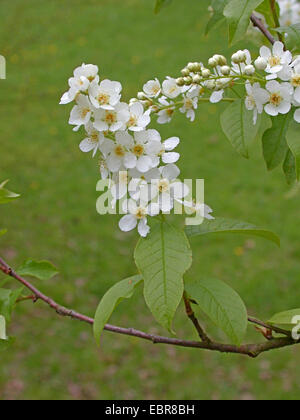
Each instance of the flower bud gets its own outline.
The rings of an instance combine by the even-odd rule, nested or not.
[[[247,57],[245,52],[241,50],[240,49],[237,53],[239,58],[240,63],[242,63],[246,61]]]
[[[201,73],[202,73],[203,78],[209,78],[211,74],[211,71],[209,69],[203,68]]]
[[[247,65],[244,70],[244,73],[249,76],[252,76],[255,72],[255,67],[252,65]]]
[[[181,70],[182,76],[186,77],[189,76],[190,72],[188,69],[189,68],[185,68]]]
[[[239,55],[236,53],[234,53],[231,58],[232,62],[235,64],[239,64],[240,60],[239,62]]]
[[[229,66],[225,65],[226,66],[222,66],[220,70],[221,70],[221,74],[224,75],[229,75],[231,70]]]
[[[188,62],[187,69],[191,72],[195,71],[194,70],[194,63],[190,62],[189,64]]]
[[[268,64],[267,65],[267,60],[262,57],[258,57],[255,61],[255,65],[258,70],[265,70]]]
[[[184,81],[185,85],[191,85],[193,80],[192,81],[192,77],[188,76],[186,77],[184,77]]]
[[[138,92],[137,97],[140,101],[141,100],[147,99],[146,94],[145,96],[144,92]]]
[[[213,57],[209,59],[208,62],[209,66],[214,67],[216,67],[218,65],[218,61]]]
[[[197,76],[196,74],[193,78],[193,83],[198,84],[200,84],[201,80],[202,80],[201,76],[197,74]]]
[[[181,77],[177,79],[176,82],[179,87],[180,85],[180,87],[185,85],[185,82],[183,77]]]
[[[215,89],[216,85],[216,82],[213,80],[208,80],[206,83],[206,87],[211,90]]]
[[[221,55],[219,57],[219,65],[222,66],[226,65],[227,64],[227,60],[225,56]]]
[[[196,72],[196,73],[201,71],[201,67],[202,68],[200,63],[196,62],[195,61],[193,71]]]

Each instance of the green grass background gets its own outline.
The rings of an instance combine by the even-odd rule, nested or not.
[[[9,233],[0,241],[0,253],[15,267],[28,257],[51,260],[60,270],[60,275],[48,282],[35,281],[36,285],[62,303],[92,316],[102,295],[114,283],[136,272],[132,257],[137,233],[123,234],[117,229],[117,218],[96,215],[95,207],[98,173],[97,162],[79,151],[80,134],[73,133],[67,122],[71,106],[58,106],[61,94],[67,89],[67,80],[75,67],[83,62],[99,64],[102,76],[123,82],[125,100],[135,95],[144,82],[154,77],[176,76],[187,61],[207,60],[212,53],[229,53],[225,26],[220,26],[207,37],[203,35],[209,1],[177,0],[159,15],[153,16],[153,0],[1,0],[0,53],[7,57],[7,80],[0,81],[1,125],[0,180],[10,178],[10,188],[22,194],[22,199],[11,205],[1,207],[1,226],[8,227]],[[78,322],[60,318],[43,304],[22,303],[18,306],[9,329],[9,334],[17,337],[15,345],[7,353],[1,353],[0,374],[0,399],[286,399],[299,398],[300,376],[300,353],[297,347],[272,352],[252,361],[243,357],[155,345],[132,338],[104,333],[100,350],[94,344],[90,328]],[[223,105],[200,106],[196,122],[192,124],[179,114],[171,124],[159,128],[164,136],[180,135],[181,171],[186,178],[206,178],[206,202],[213,207],[216,216],[236,218],[264,226],[279,233],[282,240],[281,250],[263,240],[237,236],[213,236],[193,239],[194,264],[189,276],[214,276],[227,282],[241,294],[251,314],[267,320],[274,312],[299,307],[300,248],[299,243],[299,195],[290,193],[280,170],[268,174],[262,159],[261,143],[254,143],[250,160],[246,161],[236,154],[220,130],[219,117]],[[151,317],[139,290],[135,297],[118,308],[111,321],[118,325],[138,328],[155,333],[165,333]],[[179,337],[195,339],[195,333],[180,307],[174,324]],[[209,331],[222,341],[227,339],[204,318]],[[250,325],[247,341],[261,339]],[[254,49],[253,45],[247,42],[240,45]]]

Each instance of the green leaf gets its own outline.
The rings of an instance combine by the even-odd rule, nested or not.
[[[229,39],[231,45],[241,40],[244,36],[249,26],[251,14],[264,0],[231,0],[229,4],[225,7],[224,11],[224,15],[227,19],[229,26]]]
[[[161,11],[162,7],[169,5],[172,1],[173,0],[156,0],[155,7],[154,12],[155,10],[155,14],[157,14]]]
[[[20,195],[10,191],[3,187],[8,183],[8,180],[7,180],[0,184],[0,204],[3,204],[8,203],[15,200],[20,197]]]
[[[256,9],[256,11],[264,16],[267,23],[270,27],[273,27],[274,25],[274,20],[273,15],[271,12],[270,4],[270,0],[264,0]],[[277,14],[279,17],[280,12],[280,8],[278,3],[276,3],[276,8]]]
[[[288,185],[290,185],[294,183],[296,179],[296,164],[295,159],[290,149],[288,149],[285,160],[284,159],[283,168],[284,174],[285,174]]]
[[[287,132],[286,136],[288,145],[295,159],[296,172],[296,176],[298,181],[300,180],[300,132],[298,124],[294,121],[292,121]]]
[[[295,309],[276,314],[267,322],[271,325],[272,325],[280,327],[285,330],[291,330],[300,323],[300,309]]]
[[[9,323],[11,319],[11,315],[14,308],[15,303],[22,293],[23,289],[23,287],[22,287],[15,290],[5,289],[0,289],[0,314],[4,316]]]
[[[298,23],[293,25],[280,27],[275,29],[278,32],[282,34],[287,34],[287,38],[286,40],[288,49],[292,49],[296,46],[299,51],[300,43],[300,23]]]
[[[284,115],[279,115],[272,118],[272,127],[266,131],[263,135],[262,141],[263,147],[263,153],[266,164],[269,171],[274,169],[283,162],[287,152],[288,148],[287,144],[286,135],[292,115],[293,114],[289,113]]]
[[[224,132],[227,137],[236,151],[245,158],[249,157],[248,151],[248,147],[251,142],[255,139],[260,127],[260,122],[259,120],[255,126],[253,123],[253,113],[247,110],[243,99],[234,102],[228,107],[226,109],[221,116],[221,125]]]
[[[212,0],[211,6],[213,10],[213,14],[208,22],[205,31],[206,36],[212,28],[220,21],[225,18],[223,14],[224,10],[224,9],[229,0]]]
[[[137,275],[132,277],[124,279],[113,286],[106,293],[101,300],[99,305],[96,311],[94,324],[93,329],[95,338],[97,343],[99,343],[101,335],[105,325],[108,321],[116,307],[125,299],[131,298],[137,285],[142,281],[142,276]]]
[[[186,226],[185,231],[188,237],[190,237],[212,233],[223,233],[244,234],[262,237],[275,243],[280,247],[280,241],[279,237],[275,234],[267,230],[263,229],[251,224],[239,221],[229,219],[221,218],[217,218],[213,220],[205,220],[201,225],[193,226]]]
[[[138,268],[144,279],[144,294],[147,305],[158,322],[163,326],[170,331],[172,330],[172,321],[178,306],[182,298],[184,289],[183,280],[183,274],[190,268],[192,261],[192,252],[188,240],[183,232],[166,223],[162,222],[156,225],[151,231],[147,238],[141,238],[138,243],[134,255],[135,261]]]
[[[223,282],[215,279],[203,279],[199,280],[196,280],[186,283],[185,288],[186,291],[191,298],[196,301],[200,308],[229,338],[234,344],[239,345],[241,344],[245,336],[247,329],[248,320],[246,307],[238,294],[233,289]]]
[[[50,279],[57,274],[58,274],[57,268],[51,263],[47,261],[41,261],[27,260],[18,268],[17,273],[21,276],[31,276],[37,278],[41,280],[48,280]]]

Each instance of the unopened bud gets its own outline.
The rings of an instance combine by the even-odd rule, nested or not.
[[[218,65],[218,61],[213,57],[209,59],[208,62],[209,66],[214,67],[216,67]]]
[[[266,59],[265,59],[262,57],[258,57],[255,61],[255,65],[258,70],[264,70],[266,69],[268,64]]]
[[[142,92],[138,92],[137,97],[139,100],[143,100],[147,99],[146,95]]]
[[[184,77],[184,81],[185,85],[191,85],[193,80],[192,77],[188,76],[186,77]]]
[[[221,70],[222,75],[229,75],[231,70],[229,66],[222,66],[220,70]]]
[[[189,68],[185,68],[181,70],[182,76],[185,76],[183,77],[189,76],[190,72],[188,69]]]
[[[193,70],[194,66],[194,63],[190,62],[191,63],[188,63],[187,67],[190,72],[191,70],[191,72],[195,70]]]
[[[255,67],[252,65],[247,65],[244,70],[244,73],[249,76],[252,76],[255,72]]]
[[[181,77],[177,79],[176,82],[179,87],[180,85],[180,87],[185,85],[185,82],[183,77]]]
[[[211,71],[209,69],[203,68],[201,73],[202,73],[203,78],[209,78],[211,74]]]
[[[197,74],[197,76],[196,74],[193,78],[193,83],[198,84],[200,84],[201,80],[202,80],[201,76]]]
[[[206,87],[211,90],[214,90],[216,86],[216,82],[213,80],[208,80],[206,83]]]

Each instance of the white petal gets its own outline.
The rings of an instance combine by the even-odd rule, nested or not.
[[[150,170],[152,166],[152,161],[150,157],[146,156],[143,156],[138,159],[136,167],[137,167],[137,170],[143,173],[144,173]]]
[[[286,114],[290,111],[291,107],[291,103],[289,102],[285,101],[281,103],[278,107],[278,112],[282,114]]]
[[[210,102],[213,103],[217,103],[221,101],[223,97],[224,91],[225,90],[219,90],[221,91],[217,91],[213,92],[210,98]]]
[[[129,214],[122,217],[119,222],[119,226],[122,231],[127,232],[132,230],[136,227],[137,223],[137,221],[135,217],[133,215]]]
[[[121,166],[122,160],[118,157],[114,155],[110,155],[107,159],[107,166],[110,171],[115,172],[119,170]]]
[[[168,152],[163,154],[162,159],[163,162],[168,164],[177,162],[179,160],[180,156],[180,154],[175,152]]]
[[[265,46],[262,46],[260,49],[260,56],[267,59],[271,56],[271,53],[270,49]]]
[[[283,55],[284,51],[284,46],[282,42],[278,41],[276,41],[273,46],[273,54],[280,57]]]
[[[180,139],[177,137],[172,137],[163,142],[166,151],[170,151],[177,147],[178,143],[179,145]]]
[[[162,175],[163,177],[168,179],[171,181],[175,179],[180,175],[180,171],[178,167],[176,165],[172,164],[169,164],[165,166],[162,171]]]
[[[150,231],[150,227],[147,224],[147,220],[145,219],[141,219],[138,225],[138,231],[141,237],[146,237]]]
[[[294,97],[296,101],[300,103],[300,87],[297,87],[295,91]]]
[[[92,139],[88,138],[86,138],[80,143],[79,147],[82,152],[89,152],[97,147],[97,144],[94,144],[96,143],[90,140]]]
[[[124,164],[127,169],[131,169],[135,168],[137,160],[136,156],[133,153],[129,152],[125,155],[124,160]]]
[[[294,118],[296,122],[300,123],[300,108],[295,111]]]
[[[277,116],[278,114],[278,110],[276,106],[275,108],[275,106],[271,104],[267,104],[264,109],[266,113],[272,116]]]
[[[189,193],[189,187],[183,183],[181,182],[176,182],[171,185],[171,186],[174,198],[177,199],[186,197]]]

